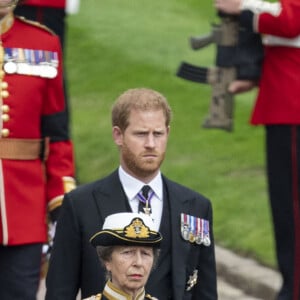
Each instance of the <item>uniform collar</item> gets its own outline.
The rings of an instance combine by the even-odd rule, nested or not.
[[[6,33],[12,26],[14,21],[14,17],[13,12],[8,13],[4,18],[0,20],[0,35]]]
[[[130,297],[132,296],[116,288],[111,281],[108,281],[105,286],[104,290],[103,291],[103,295],[109,299],[114,300],[143,300],[145,297],[145,292],[144,288],[135,298]]]

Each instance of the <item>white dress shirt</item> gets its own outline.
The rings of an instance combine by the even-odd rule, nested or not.
[[[139,200],[137,195],[145,184],[149,185],[154,193],[153,197],[151,199],[151,207],[152,211],[151,216],[153,220],[156,230],[159,230],[160,225],[162,216],[163,204],[163,185],[161,173],[159,172],[157,176],[149,183],[145,183],[133,177],[124,171],[124,169],[120,166],[118,170],[119,177],[124,190],[126,195],[128,199],[129,204],[133,212],[138,212]]]

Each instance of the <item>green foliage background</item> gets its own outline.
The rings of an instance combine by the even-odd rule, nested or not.
[[[269,209],[265,173],[264,140],[264,128],[250,126],[248,122],[256,94],[255,90],[235,98],[235,125],[232,133],[216,129],[204,129],[200,126],[208,113],[211,91],[209,86],[189,82],[174,76],[182,60],[202,66],[210,66],[214,65],[215,47],[211,45],[199,51],[193,51],[189,45],[189,37],[209,33],[212,22],[218,21],[211,1],[185,0],[146,1],[102,0],[86,0],[81,2],[80,14],[68,16],[68,35],[66,57],[71,110],[71,129],[75,147],[78,181],[82,184],[99,178],[109,173],[118,166],[118,153],[111,136],[110,109],[115,98],[126,89],[134,87],[148,87],[158,90],[167,97],[172,107],[174,115],[172,123],[167,156],[162,168],[163,173],[170,178],[194,189],[211,199],[214,210],[214,231],[217,244],[227,247],[239,253],[253,257],[264,264],[275,267],[273,237]]]

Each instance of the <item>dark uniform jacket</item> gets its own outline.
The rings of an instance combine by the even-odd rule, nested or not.
[[[81,289],[82,298],[102,292],[106,280],[95,250],[89,242],[90,237],[102,228],[105,217],[111,214],[131,210],[119,179],[118,172],[116,171],[104,179],[80,187],[65,195],[57,227],[53,251],[51,256],[46,283],[47,287],[46,300],[74,300],[79,289]],[[164,190],[164,202],[169,203],[169,209],[163,211],[161,227],[166,223],[171,223],[167,233],[163,234],[163,241],[171,241],[163,247],[170,247],[171,256],[169,253],[159,260],[155,269],[149,278],[146,290],[160,299],[171,299],[175,300],[192,299],[199,299],[204,300],[217,299],[216,282],[216,272],[214,246],[212,230],[212,209],[210,201],[201,195],[187,188],[169,180],[163,176]],[[207,246],[184,240],[181,234],[181,213],[209,221],[211,245]],[[166,273],[170,283],[164,287],[164,278],[160,279],[161,275]],[[165,261],[169,261],[169,270],[164,270]],[[170,293],[169,297],[164,294],[166,290]],[[163,218],[167,212],[170,218]]]

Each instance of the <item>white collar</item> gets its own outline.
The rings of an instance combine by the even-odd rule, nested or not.
[[[134,200],[136,196],[140,191],[145,184],[145,183],[137,179],[130,175],[120,166],[118,170],[119,177],[122,185],[129,201]],[[151,188],[154,192],[158,199],[161,200],[163,199],[163,186],[161,172],[159,171],[157,175],[151,182],[147,183]]]

